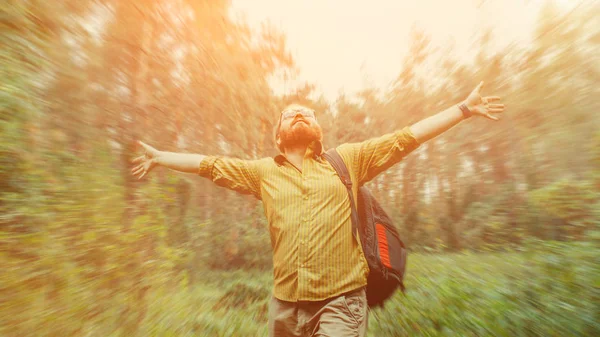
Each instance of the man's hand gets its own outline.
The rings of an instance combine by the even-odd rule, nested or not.
[[[140,141],[138,143],[144,148],[145,154],[139,157],[135,158],[132,162],[134,164],[139,164],[131,170],[134,176],[137,176],[139,180],[152,170],[158,163],[158,158],[160,154],[160,151]]]
[[[504,111],[504,104],[491,104],[491,102],[496,102],[500,100],[500,97],[496,96],[490,96],[482,97],[480,93],[484,83],[483,81],[472,91],[464,102],[467,107],[474,115],[478,115],[483,116],[489,119],[497,121],[499,118],[490,114],[493,113],[500,113]]]
[[[461,121],[465,119],[461,106],[463,104],[456,104],[443,111],[422,120],[410,126],[412,132],[419,143],[425,142],[448,130]],[[482,81],[469,95],[466,100],[462,102],[470,110],[473,115],[480,115],[495,121],[499,120],[498,117],[490,115],[493,113],[500,113],[504,111],[504,104],[490,103],[499,101],[501,97],[495,96],[482,97],[480,92],[484,82]]]

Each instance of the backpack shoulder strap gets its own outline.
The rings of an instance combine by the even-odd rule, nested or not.
[[[327,159],[338,174],[338,175],[346,187],[349,196],[351,207],[352,232],[355,237],[358,227],[358,214],[352,190],[352,183],[350,175],[348,170],[342,158],[334,147],[324,153],[324,157]]]

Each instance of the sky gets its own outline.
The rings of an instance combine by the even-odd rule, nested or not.
[[[454,44],[454,52],[457,57],[468,62],[472,59],[473,39],[481,29],[489,28],[493,30],[495,43],[494,47],[500,49],[512,42],[520,44],[528,43],[543,0],[361,0],[232,0],[232,15],[245,19],[252,27],[258,28],[262,22],[268,21],[286,35],[288,48],[300,69],[300,74],[295,81],[274,80],[271,85],[276,93],[286,93],[305,82],[317,85],[317,93],[332,101],[342,92],[353,94],[369,85],[384,90],[400,72],[403,59],[407,53],[411,28],[415,26],[425,31],[431,38],[432,46],[442,47]],[[580,1],[554,0],[562,7],[567,10]]]

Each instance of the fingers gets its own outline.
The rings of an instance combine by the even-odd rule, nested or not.
[[[133,174],[138,180],[145,176],[148,172],[149,171],[145,171],[143,168]]]
[[[484,103],[483,109],[479,112],[486,118],[496,121],[501,120],[497,117],[490,114],[492,113],[499,113],[503,112],[505,107],[504,104],[489,104],[492,102],[496,102],[502,99],[498,96],[487,96],[481,98]],[[482,88],[484,83],[482,80],[479,85],[478,85],[475,90],[478,94]]]
[[[140,156],[132,160],[131,163],[135,164],[139,163],[144,160],[145,156],[146,155],[141,155],[143,156]]]
[[[148,145],[141,141],[138,141],[138,142],[144,149],[147,153],[154,153],[156,151],[152,146]]]
[[[501,99],[499,96],[486,96],[488,97],[484,97],[483,100],[488,102],[489,104],[489,102],[498,101]]]
[[[495,116],[493,116],[489,113],[500,113],[504,111],[504,105],[502,104],[493,104],[489,106],[495,106],[491,108],[488,108],[487,114],[486,112],[484,115],[485,117],[492,120],[497,121],[499,120],[499,118]]]
[[[474,91],[479,92],[480,92],[484,84],[484,81],[481,81],[479,85],[476,87]]]
[[[145,163],[140,163],[142,164],[135,166],[134,169],[133,167],[131,171],[133,172],[139,170],[137,169],[143,168],[144,164]]]
[[[484,116],[489,119],[496,121],[499,121],[499,118],[491,115],[489,114],[485,114]]]
[[[144,172],[144,167],[140,167],[136,169],[133,173],[134,176],[136,176],[143,172]]]

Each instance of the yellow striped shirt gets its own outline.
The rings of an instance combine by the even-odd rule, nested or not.
[[[322,144],[314,141],[309,147],[303,160],[301,172],[281,154],[273,158],[249,160],[218,156],[208,156],[200,163],[199,174],[210,179],[218,185],[245,194],[250,194],[262,201],[268,222],[273,250],[274,282],[273,293],[276,298],[286,301],[318,301],[359,288],[367,284],[368,266],[359,243],[352,234],[350,202],[345,187],[333,168],[322,155]],[[358,187],[394,165],[420,145],[408,127],[401,130],[361,142],[342,144],[337,149],[349,170],[353,184],[353,191],[356,198]]]

